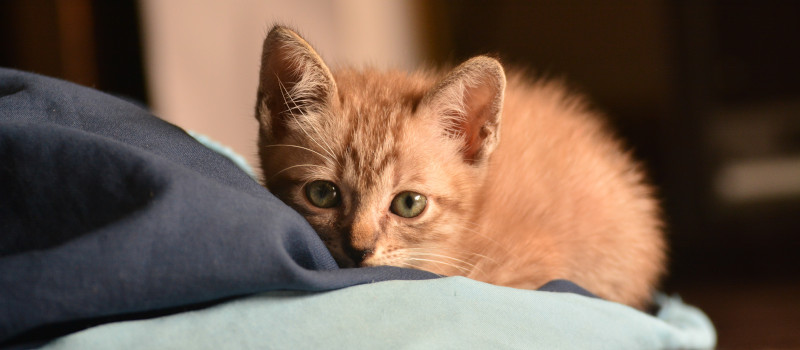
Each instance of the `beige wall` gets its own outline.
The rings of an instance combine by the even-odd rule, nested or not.
[[[298,29],[315,47],[330,65],[343,64],[373,64],[383,67],[411,68],[420,60],[419,46],[415,40],[411,2],[402,0],[350,0],[328,1],[298,0],[289,1],[269,0],[240,0],[230,1],[208,0],[141,0],[144,33],[146,70],[152,107],[157,115],[183,128],[204,134],[234,149],[255,166],[257,124],[253,116],[261,43],[272,24],[281,23]]]

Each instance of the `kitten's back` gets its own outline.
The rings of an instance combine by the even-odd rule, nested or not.
[[[484,260],[470,276],[492,283],[523,288],[536,287],[554,278],[569,279],[608,299],[640,306],[649,296],[663,269],[664,250],[658,206],[640,168],[607,129],[596,113],[589,110],[580,98],[570,94],[560,84],[552,82],[533,83],[520,73],[509,73],[503,112],[500,144],[493,154],[476,221],[485,233],[500,244],[486,244],[485,239],[464,240],[471,250],[483,246],[484,254],[493,257],[495,261]]]

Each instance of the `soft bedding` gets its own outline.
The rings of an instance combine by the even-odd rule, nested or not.
[[[423,281],[388,281],[320,293],[294,292],[271,292],[240,299],[206,309],[149,320],[125,322],[101,326],[56,340],[45,349],[294,349],[635,349],[693,349],[710,347],[713,342],[713,328],[703,313],[672,298],[660,297],[661,312],[654,317],[619,304],[575,294],[520,290],[494,286],[459,277]]]
[[[457,344],[492,344],[524,347],[591,344],[620,348],[649,344],[658,347],[713,347],[713,328],[700,310],[680,306],[670,319],[658,318],[590,296],[572,283],[560,281],[545,289],[578,293],[515,290],[482,284],[462,278],[431,279],[438,277],[427,272],[390,267],[339,269],[308,223],[269,193],[229,159],[201,145],[181,129],[160,120],[135,105],[97,91],[29,73],[0,68],[0,348],[23,348],[44,345],[61,348],[153,348],[342,347],[445,346]]]

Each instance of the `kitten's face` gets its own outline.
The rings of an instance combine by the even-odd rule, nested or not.
[[[453,250],[461,235],[475,230],[470,221],[476,206],[476,195],[482,183],[489,156],[498,142],[499,120],[505,77],[497,60],[481,57],[468,61],[440,79],[423,73],[414,74],[343,71],[333,75],[313,49],[295,32],[276,26],[265,39],[256,114],[260,124],[259,147],[264,184],[273,193],[304,216],[317,231],[341,267],[388,265],[419,268],[444,274],[458,274],[460,252]]]
[[[339,264],[344,267],[386,265],[414,267],[443,272],[454,262],[438,255],[457,256],[456,252],[447,252],[450,240],[459,239],[456,235],[469,229],[478,172],[462,159],[458,143],[444,137],[425,109],[413,110],[424,94],[424,84],[412,78],[397,75],[389,76],[372,73],[345,72],[336,76],[338,99],[324,110],[306,112],[289,118],[284,136],[261,146],[265,185],[276,195],[303,215],[317,231]]]

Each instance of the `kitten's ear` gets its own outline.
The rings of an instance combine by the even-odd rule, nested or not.
[[[257,97],[256,116],[263,131],[274,137],[285,130],[287,118],[292,117],[300,118],[311,112],[317,111],[327,106],[336,94],[336,86],[330,71],[315,50],[300,36],[292,30],[279,26],[274,26],[264,41],[261,61],[260,80]]]
[[[477,165],[486,161],[499,142],[500,123],[506,79],[503,68],[497,60],[484,56],[479,56],[466,61],[451,72],[422,98],[421,107],[429,109],[437,116],[445,134],[449,137],[463,141],[462,150],[465,161]]]

